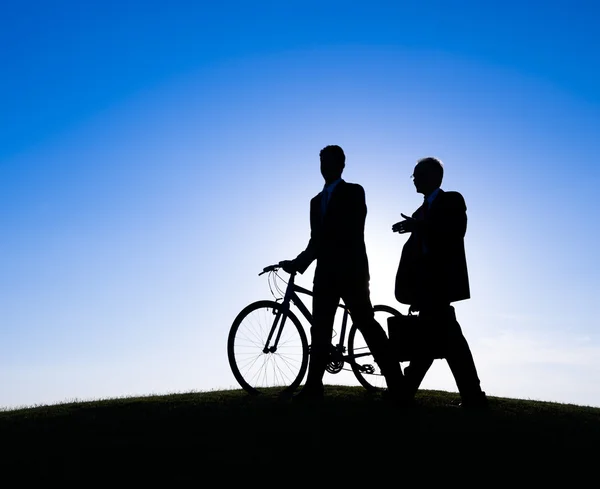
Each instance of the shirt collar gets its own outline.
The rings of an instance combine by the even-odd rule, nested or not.
[[[331,193],[337,185],[338,183],[342,181],[342,179],[341,177],[339,178],[330,184],[329,185],[325,184],[323,190],[328,192]]]
[[[430,207],[432,203],[439,193],[440,189],[441,188],[437,188],[430,194],[425,199]]]

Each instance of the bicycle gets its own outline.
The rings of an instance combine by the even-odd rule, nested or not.
[[[283,393],[293,392],[301,383],[306,373],[309,355],[309,347],[306,332],[300,320],[290,306],[295,306],[308,323],[312,326],[312,314],[302,301],[301,295],[312,296],[312,291],[295,284],[295,272],[291,273],[287,282],[278,274],[281,265],[269,265],[258,276],[268,273],[269,288],[275,300],[259,300],[248,305],[236,316],[229,331],[227,347],[229,363],[234,376],[243,389],[254,395],[275,387],[280,387]],[[348,322],[351,316],[349,311],[341,301],[337,308],[343,310],[337,343],[332,342],[329,361],[326,370],[333,375],[341,372],[347,363],[360,384],[369,391],[376,391],[385,388],[385,380],[357,326]],[[387,317],[401,315],[399,311],[387,305],[375,305],[374,310],[378,323],[387,326]],[[284,291],[280,286],[279,282],[287,283]],[[348,329],[347,346],[345,333]],[[274,288],[280,296],[276,296]]]

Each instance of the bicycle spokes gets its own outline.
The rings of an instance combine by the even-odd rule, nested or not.
[[[296,388],[304,377],[308,361],[308,347],[305,333],[299,321],[289,310],[285,310],[282,305],[272,301],[259,301],[248,306],[239,314],[232,326],[228,341],[228,355],[233,374],[245,390],[254,394],[271,387],[283,387]]]

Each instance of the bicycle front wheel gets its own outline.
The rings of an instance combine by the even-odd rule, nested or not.
[[[282,305],[274,301],[263,300],[253,303],[244,308],[234,320],[229,333],[227,350],[229,363],[234,376],[243,389],[252,394],[258,394],[266,389],[280,387],[284,390],[292,391],[298,387],[305,375],[308,363],[308,344],[306,334],[302,325],[296,316],[290,311],[284,312]]]
[[[348,353],[351,360],[351,367],[359,383],[369,391],[375,391],[383,389],[387,386],[385,379],[368,346],[362,334],[355,324],[352,325],[349,332],[348,341]],[[401,314],[398,310],[386,305],[375,305],[373,308],[376,320],[387,332],[387,318],[391,316],[397,316]]]

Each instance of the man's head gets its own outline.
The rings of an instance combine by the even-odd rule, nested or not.
[[[320,152],[321,173],[327,185],[341,177],[345,164],[345,154],[341,147],[336,145],[330,145],[323,148]]]
[[[417,192],[427,196],[437,188],[441,186],[444,171],[442,162],[438,159],[434,157],[426,157],[418,160],[412,175]]]

